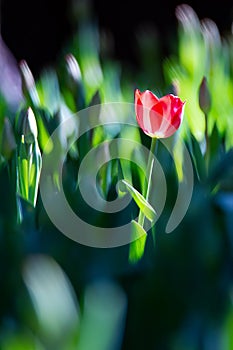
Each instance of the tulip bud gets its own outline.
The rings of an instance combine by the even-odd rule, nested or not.
[[[25,143],[31,144],[32,143],[37,139],[38,133],[36,121],[34,114],[31,108],[29,107],[24,117],[23,122],[22,129],[22,133],[24,136]]]
[[[73,81],[77,83],[81,81],[82,76],[81,75],[81,71],[78,63],[74,56],[71,54],[67,54],[65,58],[66,62],[66,65],[69,76],[71,77]]]
[[[85,107],[85,95],[84,88],[82,80],[82,76],[81,72],[80,67],[75,57],[71,54],[67,54],[65,58],[66,64],[67,76],[67,80],[68,86],[74,98],[76,107],[79,111]]]
[[[210,92],[208,86],[206,77],[204,76],[200,85],[199,90],[199,105],[204,114],[206,115],[209,113],[211,106],[211,99]]]
[[[33,102],[34,105],[38,105],[39,103],[39,97],[37,92],[34,78],[30,69],[28,66],[26,61],[25,60],[21,60],[23,61],[20,61],[19,66],[21,72],[22,82],[22,89],[25,96],[29,96],[30,102]]]
[[[2,134],[1,153],[5,159],[9,160],[12,156],[13,152],[16,148],[16,143],[12,127],[10,122],[8,118],[4,118],[3,130]]]

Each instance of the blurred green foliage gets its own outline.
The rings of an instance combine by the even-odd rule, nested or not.
[[[233,350],[233,344],[233,154],[233,78],[232,59],[233,35],[222,39],[215,24],[209,19],[200,21],[192,8],[186,4],[177,8],[178,29],[177,52],[163,60],[159,53],[159,39],[151,27],[138,32],[138,55],[141,66],[140,72],[126,71],[108,55],[108,45],[85,10],[74,14],[80,18],[76,33],[61,53],[56,67],[47,67],[36,81],[26,62],[19,63],[22,81],[23,98],[17,108],[12,108],[4,94],[0,95],[0,262],[0,349],[5,350],[37,349],[80,350],[151,349],[162,350]],[[76,243],[65,236],[52,224],[43,206],[39,190],[41,166],[41,154],[50,152],[54,146],[49,137],[57,127],[75,113],[88,107],[110,102],[133,102],[135,86],[142,90],[148,88],[157,94],[176,93],[186,102],[184,120],[177,135],[184,142],[174,144],[174,160],[161,142],[157,148],[157,157],[166,175],[167,195],[162,215],[145,237],[129,245],[108,249],[93,248]],[[123,224],[126,217],[133,219],[138,213],[138,208],[143,209],[149,217],[153,216],[159,191],[154,184],[150,200],[152,207],[141,198],[144,174],[133,162],[134,157],[144,157],[130,148],[125,151],[132,162],[116,159],[103,165],[97,176],[98,189],[105,199],[112,200],[117,196],[116,186],[121,179],[134,199],[123,214],[102,214],[87,207],[77,187],[77,174],[82,161],[89,150],[107,140],[111,141],[120,136],[134,140],[150,148],[150,139],[137,128],[99,126],[85,133],[76,141],[81,125],[72,122],[60,135],[58,150],[59,159],[65,159],[63,170],[63,187],[69,202],[79,215],[92,223],[106,226]],[[171,235],[164,232],[176,199],[179,184],[185,181],[183,162],[184,145],[189,151],[194,171],[194,185],[192,199],[185,217]],[[51,178],[59,190],[58,172],[54,172]],[[202,104],[204,92],[210,99],[207,107]],[[135,232],[142,229],[133,220]],[[100,113],[98,106],[93,111]],[[85,123],[91,123],[91,116]],[[68,145],[69,152],[65,154]]]

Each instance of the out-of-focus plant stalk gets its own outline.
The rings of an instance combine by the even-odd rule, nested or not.
[[[210,92],[208,86],[206,77],[204,76],[200,85],[199,90],[199,105],[201,109],[204,114],[205,120],[205,139],[206,145],[205,156],[206,166],[207,172],[208,172],[210,157],[209,141],[208,126],[208,116],[211,106],[211,99]]]

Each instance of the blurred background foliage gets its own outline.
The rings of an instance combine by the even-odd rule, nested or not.
[[[230,32],[225,36],[220,35],[217,25],[210,19],[200,20],[191,5],[179,5],[175,13],[177,21],[177,38],[171,33],[171,53],[164,59],[161,53],[161,41],[152,25],[138,29],[136,50],[140,68],[125,67],[113,58],[111,51],[111,33],[100,32],[96,19],[91,16],[88,2],[71,8],[75,30],[58,55],[56,64],[46,67],[35,77],[24,57],[18,62],[1,39],[0,46],[0,69],[1,73],[0,92],[0,189],[1,193],[0,210],[0,283],[1,287],[0,310],[0,348],[4,350],[38,349],[85,350],[123,349],[190,350],[233,350],[233,344],[233,173],[233,74],[232,59],[233,37]],[[76,243],[59,232],[49,219],[42,205],[39,189],[42,153],[50,150],[49,137],[60,123],[84,108],[107,102],[133,102],[135,87],[141,90],[150,89],[159,96],[169,93],[178,94],[186,103],[184,120],[177,134],[183,141],[182,145],[175,146],[175,164],[163,145],[159,144],[157,156],[166,175],[167,185],[167,197],[162,215],[148,234],[136,261],[129,260],[130,245],[108,249],[93,248]],[[120,126],[116,128],[99,127],[92,133],[85,133],[70,149],[65,159],[63,184],[67,198],[80,215],[103,225],[125,222],[125,214],[116,216],[100,215],[86,207],[76,186],[78,169],[87,151],[104,141],[124,135],[149,147],[151,140],[138,129],[127,130]],[[194,185],[192,199],[186,215],[178,227],[170,234],[165,234],[165,228],[176,199],[178,184],[185,180],[182,164],[183,144],[189,149],[194,171]],[[101,169],[97,182],[102,195],[109,200],[116,198],[115,184],[124,176],[140,192],[143,180],[143,173],[131,163],[112,161]],[[74,123],[60,134],[60,156],[64,158],[64,151],[76,138],[81,126]],[[138,207],[132,202],[127,209],[127,215],[137,214]],[[151,204],[156,203],[156,183],[151,198]],[[57,176],[55,171],[52,178],[56,184]]]

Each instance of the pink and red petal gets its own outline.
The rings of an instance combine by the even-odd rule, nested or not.
[[[147,90],[141,94],[141,100],[142,102],[145,107],[151,109],[159,100],[157,96],[150,91],[148,90]]]
[[[137,121],[139,125],[145,133],[151,137],[164,138],[171,136],[179,127],[181,123],[183,116],[185,102],[182,102],[179,97],[175,96],[171,94],[166,95],[159,99],[156,95],[154,95],[151,91],[147,90],[142,93],[137,89],[135,92],[135,109],[136,113]]]
[[[159,100],[159,102],[153,106],[150,112],[149,116],[150,118],[151,130],[150,130],[152,134],[155,134],[160,128],[163,121],[163,107],[162,102],[161,104]]]

